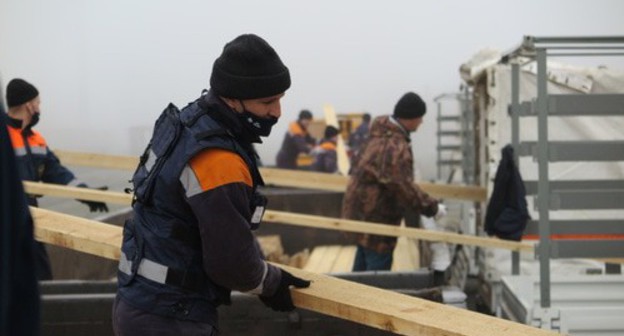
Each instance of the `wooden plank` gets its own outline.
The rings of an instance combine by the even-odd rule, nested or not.
[[[267,236],[257,236],[257,240],[266,259],[266,260],[275,262],[283,264],[285,259],[287,258],[284,253],[280,235],[269,235]]]
[[[309,272],[316,272],[325,257],[326,254],[328,249],[327,246],[316,246],[313,250],[306,264],[303,269]]]
[[[404,228],[388,225],[377,224],[326,217],[267,210],[265,214],[264,221],[286,224],[353,232],[368,233],[398,237],[402,235],[411,238],[484,247],[508,249],[514,251],[533,251],[533,246],[530,244],[491,238],[470,236],[447,232],[441,232],[412,228]],[[49,195],[79,199],[102,201],[118,204],[130,204],[132,197],[127,194],[117,192],[101,191],[41,183],[24,182],[28,190],[36,188],[36,194]]]
[[[534,250],[533,244],[498,239],[494,238],[471,236],[448,232],[432,231],[414,228],[402,228],[397,226],[371,223],[311,215],[291,213],[271,210],[266,210],[264,217],[264,221],[278,223],[342,231],[366,233],[396,237],[405,236],[409,238],[450,243],[484,247],[505,249],[513,251],[520,251],[527,252]]]
[[[420,268],[420,254],[418,250],[418,240],[405,237],[398,237],[396,247],[393,254],[393,262],[391,268],[392,271],[413,271]],[[401,223],[400,227],[405,228],[406,226],[404,219]]]
[[[311,287],[304,289],[291,289],[293,301],[297,307],[356,322],[376,328],[404,335],[459,336],[555,336],[560,334],[550,331],[544,330],[449,306],[393,292],[290,267],[278,265],[298,277],[311,280]],[[35,232],[40,241],[70,248],[115,260],[119,258],[121,242],[122,227],[115,226],[35,208],[31,208],[35,222]]]
[[[356,245],[349,245],[347,246],[342,246],[333,266],[330,271],[331,273],[348,272],[352,271],[356,253]]]
[[[269,168],[261,168],[260,171],[266,183],[279,186],[283,186],[315,189],[341,192],[345,192],[349,177],[332,174],[299,171]],[[422,190],[434,197],[445,199],[456,199],[479,202],[487,200],[487,190],[480,187],[429,183],[425,182],[419,182],[418,185]]]
[[[35,224],[35,238],[40,241],[51,244],[87,253],[114,260],[118,260],[120,256],[120,248],[122,240],[122,227],[115,226],[47,210],[30,206],[30,210]]]
[[[24,181],[25,193],[33,195],[44,195],[58,197],[97,201],[115,204],[130,205],[132,200],[132,195],[118,192],[103,191],[85,188],[70,187],[62,185],[51,184],[36,182]]]
[[[391,269],[393,271],[412,271],[416,270],[420,268],[419,255],[417,248],[417,240],[404,237],[399,237],[397,243],[396,247],[393,254],[393,263]]]
[[[314,271],[317,273],[330,273],[335,263],[340,251],[342,247],[338,245],[332,245],[326,247],[325,253],[321,263],[319,263]]]
[[[337,143],[337,158],[338,170],[342,176],[347,176],[350,169],[350,162],[347,154],[346,147],[344,140],[342,136],[338,136]],[[335,110],[331,105],[327,104],[323,107],[326,124],[336,127],[337,129],[341,129],[340,128]]]
[[[130,170],[134,170],[138,167],[139,157],[131,156],[110,155],[68,151],[60,150],[54,150],[55,155],[58,157],[63,164],[113,169]]]
[[[260,168],[261,173],[267,184],[271,185],[302,188],[307,188],[343,192],[346,188],[348,181],[348,177],[332,174],[299,171],[270,168]],[[64,164],[71,165],[82,165],[103,168],[110,168],[131,170],[135,170],[138,163],[138,157],[105,155],[88,153],[82,153],[58,150],[54,151]],[[444,199],[456,199],[479,202],[487,201],[487,190],[481,187],[456,185],[438,184],[423,182],[418,182],[420,188],[434,197]]]
[[[287,271],[291,272],[297,276],[312,280],[311,287],[303,290],[297,289],[291,290],[293,300],[296,306],[328,315],[346,319],[380,329],[403,335],[454,336],[548,336],[561,335],[555,332],[532,327],[486,315],[393,292],[347,281],[316,273],[309,273],[300,270],[284,267]]]
[[[446,184],[439,184],[423,182],[419,182],[418,185],[422,190],[434,197],[441,199],[455,199],[478,202],[483,202],[487,200],[487,190],[481,187],[475,186],[452,185]]]
[[[313,189],[339,192],[343,192],[346,190],[347,178],[336,174],[332,174],[313,172],[305,172],[293,170],[270,168],[260,168],[261,175],[267,185],[283,186],[288,187]]]

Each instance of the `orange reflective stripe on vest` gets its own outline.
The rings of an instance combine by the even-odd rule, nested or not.
[[[43,155],[47,154],[47,144],[45,140],[41,134],[33,130],[31,134],[26,137],[27,144],[31,149],[31,154],[39,154]],[[7,127],[8,131],[14,151],[17,156],[21,156],[26,155],[26,145],[24,141],[24,137],[22,135],[22,130],[17,128]]]
[[[298,122],[293,122],[289,125],[288,132],[293,136],[298,135],[305,136],[307,133],[301,126]]]
[[[322,149],[330,151],[335,151],[336,149],[336,144],[335,144],[332,142],[323,142],[320,146]]]

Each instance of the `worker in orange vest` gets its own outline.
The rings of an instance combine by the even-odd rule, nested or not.
[[[22,180],[27,181],[51,183],[81,187],[88,187],[85,183],[77,179],[71,171],[62,165],[57,156],[50,150],[44,137],[32,128],[38,123],[40,116],[40,101],[39,92],[33,85],[22,79],[16,78],[8,83],[6,91],[6,101],[8,106],[7,119],[7,128],[15,154],[18,171]],[[37,243],[37,271],[39,280],[52,280],[52,273],[47,252],[42,243]],[[88,206],[91,212],[108,212],[107,204],[101,202],[78,200]],[[28,201],[29,206],[38,206],[37,199],[30,194]]]

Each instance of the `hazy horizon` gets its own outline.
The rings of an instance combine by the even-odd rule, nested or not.
[[[42,119],[38,127],[53,148],[135,156],[144,148],[155,119],[170,101],[182,108],[207,88],[213,60],[220,54],[224,44],[241,33],[255,33],[266,39],[276,50],[290,70],[293,84],[283,100],[283,117],[263,145],[257,147],[264,162],[272,165],[287,126],[303,108],[310,109],[317,118],[323,118],[323,104],[332,104],[338,113],[366,111],[376,116],[390,113],[399,97],[409,90],[419,93],[427,102],[428,110],[423,127],[412,137],[416,164],[424,179],[434,178],[436,171],[436,107],[432,99],[439,94],[458,91],[460,85],[459,66],[484,47],[507,50],[519,44],[524,35],[551,36],[606,35],[624,35],[624,2],[615,0],[581,1],[524,1],[514,8],[499,1],[454,1],[420,2],[403,0],[390,2],[318,1],[307,3],[288,1],[236,1],[213,3],[202,1],[59,1],[3,0],[0,4],[0,72],[4,87],[11,78],[18,77],[28,80],[40,90],[42,101]],[[609,59],[609,65],[624,71],[624,61]]]

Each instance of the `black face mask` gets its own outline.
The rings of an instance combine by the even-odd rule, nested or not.
[[[22,128],[23,122],[21,119],[16,119],[9,117],[7,119],[9,124],[13,127],[16,128]],[[25,129],[30,129],[36,125],[39,122],[40,118],[40,113],[35,113],[31,118],[30,124],[25,127]]]
[[[257,116],[246,110],[244,110],[243,113],[237,114],[240,119],[247,129],[257,136],[264,137],[268,136],[271,132],[272,128],[277,122],[278,118],[274,117],[262,118]]]
[[[260,136],[265,137],[271,135],[271,130],[277,121],[277,117],[272,117],[262,118],[248,111],[245,107],[242,100],[240,102],[243,107],[243,113],[237,113],[239,119],[240,119],[247,130],[256,135],[260,137]]]
[[[26,127],[28,128],[32,128],[33,127],[39,122],[40,118],[40,114],[41,113],[37,112],[36,113],[35,112],[31,118],[30,124]]]

